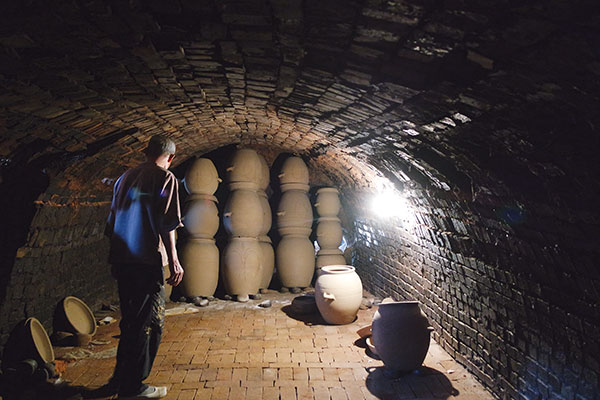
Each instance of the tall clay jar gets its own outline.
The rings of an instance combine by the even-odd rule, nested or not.
[[[263,207],[259,196],[256,190],[240,189],[235,188],[230,194],[225,206],[223,217],[223,222],[227,232],[233,236],[256,237],[260,235],[263,228]]]
[[[260,236],[263,236],[267,234],[271,228],[272,224],[272,215],[270,206],[269,201],[267,195],[263,190],[259,190],[257,193],[259,197],[262,208],[262,226]]]
[[[336,248],[337,249],[320,249],[317,253],[316,263],[317,273],[320,274],[320,269],[325,266],[334,265],[348,265],[344,256],[341,250]]]
[[[231,161],[231,165],[227,168],[228,178],[228,182],[252,182],[255,189],[259,189],[259,185],[264,184],[264,165],[259,154],[254,149],[238,149],[235,153]]]
[[[188,297],[197,297],[195,296],[209,297],[214,294],[217,286],[219,274],[219,252],[214,239],[200,238],[190,238],[183,248],[180,255],[182,264],[184,267],[184,275],[182,283],[182,287],[184,294]]]
[[[317,239],[319,246],[326,249],[336,249],[341,245],[343,233],[340,219],[335,217],[319,217],[316,231]]]
[[[309,184],[309,172],[307,167],[303,160],[299,157],[294,156],[286,159],[283,164],[279,176],[281,184],[294,183]]]
[[[258,238],[261,251],[261,270],[260,268],[261,281],[259,285],[259,289],[267,289],[272,279],[273,274],[274,270],[275,257],[273,248],[271,243],[271,239],[267,236],[261,236]]]
[[[222,262],[223,266],[222,271],[225,289],[228,294],[237,295],[239,300],[247,300],[248,295],[258,293],[261,279],[261,261],[262,255],[258,239],[250,237],[233,237],[224,249]]]
[[[354,267],[345,265],[330,265],[321,268],[320,275],[317,279],[315,285],[315,300],[320,313],[326,322],[333,324],[348,324],[354,321],[360,306],[362,299],[362,283],[359,277],[356,273]]]
[[[193,194],[202,194],[211,195],[215,193],[221,180],[218,175],[216,168],[211,160],[204,158],[197,158],[187,171],[184,180],[184,185],[188,193]]]
[[[316,195],[316,200],[315,207],[319,216],[324,217],[336,217],[340,211],[341,207],[339,196],[339,191],[335,188],[328,187],[317,190]]]
[[[405,301],[403,302],[393,302],[380,304],[373,318],[372,325],[372,342],[386,367],[395,372],[405,372],[415,370],[421,366],[427,353],[430,342],[430,333],[433,329],[419,307],[419,301]]]
[[[184,218],[184,224],[189,233],[194,237],[209,238],[213,238],[218,230],[219,224],[219,219],[217,206],[216,204],[217,200],[215,196],[209,195],[191,195],[186,202],[186,212]]]
[[[289,288],[298,287],[309,287],[314,273],[315,265],[314,249],[313,245],[307,236],[297,235],[284,235],[281,239],[277,247],[276,256],[276,261],[277,269],[282,285]]]
[[[311,228],[313,221],[312,209],[308,195],[305,192],[297,190],[291,190],[283,193],[279,205],[277,216],[277,225],[279,228],[292,227],[300,227]]]

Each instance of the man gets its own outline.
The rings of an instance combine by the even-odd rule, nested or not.
[[[175,228],[182,227],[178,193],[178,184],[174,175],[168,170],[175,154],[175,143],[165,136],[157,135],[151,138],[145,151],[147,160],[137,167],[126,171],[115,183],[111,209],[108,219],[106,233],[110,238],[109,262],[112,266],[113,276],[117,279],[122,317],[120,324],[121,333],[117,354],[117,362],[113,376],[105,389],[118,389],[119,398],[160,398],[166,396],[166,387],[154,387],[142,383],[148,377],[161,340],[164,317],[165,294],[162,266],[168,263],[171,275],[166,282],[174,286],[180,283],[183,273],[175,245]]]

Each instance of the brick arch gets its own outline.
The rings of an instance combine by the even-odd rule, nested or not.
[[[36,1],[2,5],[0,43],[0,163],[4,198],[23,219],[14,223],[21,231],[6,249],[0,316],[2,336],[21,317],[35,315],[48,322],[50,304],[67,291],[97,305],[112,289],[102,257],[106,249],[101,230],[112,179],[137,160],[146,141],[155,133],[167,133],[176,140],[182,160],[233,144],[259,148],[270,154],[299,153],[309,161],[315,181],[342,187],[353,212],[356,231],[356,267],[374,292],[421,300],[435,324],[437,339],[500,397],[593,398],[598,391],[598,344],[588,339],[600,336],[598,322],[597,166],[599,90],[597,7],[594,1],[522,3],[451,1],[219,1],[199,3],[185,0],[113,3],[98,1],[46,2]],[[368,194],[384,177],[403,193],[414,216],[413,225],[373,217],[367,208]],[[98,272],[98,280],[90,283],[89,274]]]

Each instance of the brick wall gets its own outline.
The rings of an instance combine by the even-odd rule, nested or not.
[[[595,239],[576,234],[594,225],[582,215],[558,213],[543,204],[520,206],[492,196],[481,196],[471,202],[462,201],[448,192],[408,191],[409,219],[376,218],[368,208],[369,198],[365,195],[354,198],[356,246],[354,264],[367,289],[380,296],[391,296],[398,300],[419,300],[434,329],[434,337],[452,356],[465,365],[499,397],[521,399],[599,399],[600,349],[598,343],[600,332],[598,297],[600,274],[594,266],[598,249],[591,246]]]
[[[67,201],[39,200],[35,202],[36,209],[26,241],[16,252],[16,256],[10,274],[5,282],[5,297],[0,305],[0,347],[5,344],[10,332],[19,321],[29,317],[36,317],[42,322],[50,335],[52,331],[52,319],[55,308],[59,301],[68,295],[79,297],[87,303],[92,310],[98,310],[102,303],[114,303],[117,299],[115,282],[110,275],[110,269],[106,261],[108,249],[108,242],[103,236],[104,224],[110,205],[105,201],[72,198]],[[48,194],[41,198],[51,198]]]

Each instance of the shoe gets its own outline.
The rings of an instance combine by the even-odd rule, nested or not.
[[[148,386],[141,392],[135,395],[129,396],[125,396],[119,395],[118,399],[153,399],[162,398],[167,395],[167,387],[162,387]]]

